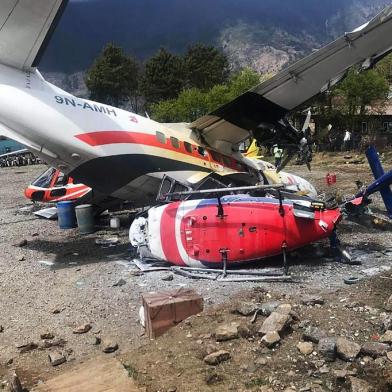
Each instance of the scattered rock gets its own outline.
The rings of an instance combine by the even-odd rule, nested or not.
[[[233,309],[233,313],[235,313],[239,314],[243,316],[248,316],[253,315],[259,308],[260,310],[260,304],[258,304],[251,302],[242,302],[238,304],[237,304],[235,308]]]
[[[100,345],[101,343],[101,338],[98,336],[93,336],[91,341],[92,343],[92,345]]]
[[[260,306],[260,311],[262,315],[267,316],[271,315],[271,313],[275,311],[281,304],[281,302],[279,301],[269,301],[262,303]]]
[[[390,314],[382,313],[380,316],[380,320],[382,329],[384,332],[388,330],[392,330],[392,315]]]
[[[272,312],[268,317],[263,323],[259,331],[260,334],[264,335],[268,333],[268,332],[272,332],[276,331],[276,332],[280,333],[283,331],[291,324],[292,320],[291,316],[287,314],[284,314],[276,312]]]
[[[310,320],[306,319],[304,320],[303,320],[298,324],[298,328],[301,328],[302,329],[307,327],[310,326],[311,322]]]
[[[330,368],[326,365],[324,365],[319,369],[319,373],[322,374],[326,374],[330,372]]]
[[[118,343],[110,339],[104,339],[102,342],[102,351],[105,353],[112,353],[119,349]]]
[[[207,385],[212,385],[220,382],[223,381],[223,377],[222,376],[215,372],[208,372],[205,378],[205,381]]]
[[[374,364],[375,364],[380,367],[383,368],[385,365],[387,361],[386,357],[379,357],[374,360]]]
[[[169,274],[164,274],[161,278],[162,281],[172,281],[174,279],[174,275],[171,273],[167,273]]]
[[[25,353],[31,351],[32,351],[38,348],[38,345],[36,343],[32,342],[27,342],[29,343],[23,343],[19,345],[17,345],[18,350],[19,348],[20,353]]]
[[[74,329],[73,328],[73,333],[76,334],[81,334],[86,333],[91,330],[92,326],[88,323],[81,325]]]
[[[382,343],[386,343],[391,344],[392,342],[392,330],[387,330],[384,335],[383,334],[380,338],[380,342]]]
[[[217,365],[222,362],[229,360],[231,357],[230,353],[228,351],[220,350],[219,351],[212,353],[208,355],[204,358],[204,362],[210,365]]]
[[[268,362],[266,358],[262,357],[259,358],[258,357],[255,361],[255,364],[258,366],[265,366],[267,363]]]
[[[292,310],[292,306],[289,304],[282,304],[278,306],[275,311],[278,313],[285,314],[290,314]]]
[[[9,388],[10,392],[23,392],[23,388],[19,378],[15,372],[13,372],[10,377],[9,380]]]
[[[347,370],[343,369],[336,369],[338,370],[334,370],[333,375],[334,373],[334,377],[338,380],[343,380],[347,377],[348,373]]]
[[[54,339],[55,335],[53,333],[49,332],[45,332],[40,335],[40,338],[46,340],[50,340]]]
[[[305,330],[303,334],[303,340],[312,342],[317,344],[322,339],[327,337],[327,335],[325,331],[317,327],[310,326],[305,329]]]
[[[361,350],[361,346],[358,344],[354,342],[341,337],[339,337],[336,341],[336,347],[338,356],[342,359],[346,361],[353,361],[358,355]]]
[[[313,344],[310,342],[299,342],[297,345],[297,349],[302,353],[300,354],[306,355],[310,355],[313,351]]]
[[[363,380],[359,379],[355,377],[350,376],[349,379],[350,387],[350,391],[353,392],[369,392],[374,391],[374,390],[370,384]]]
[[[279,334],[275,331],[271,331],[273,332],[267,332],[269,333],[265,334],[261,340],[268,348],[273,348],[276,344],[280,342],[281,339]]]
[[[389,345],[384,343],[376,342],[367,342],[362,346],[361,351],[361,353],[365,355],[371,356],[373,358],[377,358],[386,355],[386,354],[389,349]]]
[[[336,343],[336,339],[332,337],[326,337],[328,338],[323,338],[319,340],[318,347],[318,351],[319,353],[326,361],[331,362],[335,361],[337,353]]]
[[[246,338],[244,339],[251,337],[253,334],[252,330],[246,325],[243,325],[243,324],[238,327],[238,335],[242,338]]]
[[[127,282],[123,279],[122,278],[120,279],[115,283],[114,283],[112,287],[119,287],[124,286]]]
[[[225,341],[238,338],[239,337],[238,332],[238,327],[239,327],[238,323],[234,323],[229,324],[221,325],[216,329],[215,333],[215,337],[218,342]]]
[[[308,306],[313,306],[317,304],[319,305],[323,305],[325,303],[324,299],[320,296],[316,296],[308,295],[306,296],[304,296],[301,301],[302,304]]]
[[[0,333],[3,333],[4,332],[4,328],[3,325],[0,325]]]
[[[65,357],[62,353],[55,352],[48,354],[49,361],[52,366],[57,366],[66,362],[66,358]]]
[[[41,343],[39,349],[47,349],[53,347],[65,347],[67,341],[61,338],[53,340],[44,340],[42,344]]]
[[[18,255],[17,261],[25,261],[25,256],[23,255],[19,256]]]
[[[392,362],[392,351],[390,351],[386,353],[386,355],[389,361]]]

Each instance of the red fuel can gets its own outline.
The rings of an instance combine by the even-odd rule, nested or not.
[[[336,184],[336,174],[332,173],[333,174],[327,173],[326,178],[326,182],[328,186],[330,186],[334,184]]]

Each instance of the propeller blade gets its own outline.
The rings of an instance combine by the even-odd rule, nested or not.
[[[287,155],[282,161],[277,170],[278,173],[285,168],[288,163],[289,163],[296,153],[295,149],[294,151],[289,151]]]
[[[304,123],[302,128],[302,132],[306,132],[305,131],[309,126],[311,118],[311,114],[312,115],[310,110],[309,109]]]

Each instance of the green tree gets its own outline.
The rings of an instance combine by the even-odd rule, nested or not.
[[[184,86],[184,64],[182,58],[172,54],[162,47],[158,52],[158,53],[148,60],[145,65],[144,73],[141,84],[141,91],[146,100],[147,104],[152,104],[164,100],[176,98]]]
[[[390,54],[387,56],[378,63],[375,69],[381,75],[387,80],[390,85],[392,84],[392,54]]]
[[[89,90],[91,99],[101,102],[116,106],[122,105],[130,99],[133,99],[136,104],[138,93],[138,64],[133,58],[126,56],[121,48],[109,43],[102,51],[89,70],[87,71],[85,79],[86,85]]]
[[[218,84],[207,91],[203,91],[197,88],[193,88],[182,91],[176,99],[166,100],[152,105],[151,110],[152,117],[157,121],[164,122],[191,122],[227,103],[241,94],[258,84],[261,80],[265,79],[265,76],[261,76],[255,72],[249,69],[245,69],[232,77],[227,84]]]
[[[382,108],[386,101],[389,90],[389,85],[385,77],[375,70],[370,70],[359,74],[356,69],[351,69],[345,79],[334,92],[335,97],[335,101],[337,108],[350,117],[357,116],[357,115],[362,116],[366,114],[369,106],[377,105],[378,107]]]
[[[227,81],[229,74],[229,63],[227,57],[217,49],[211,46],[205,46],[197,43],[196,45],[190,46],[184,56],[184,61],[187,83],[187,87],[192,88],[194,87],[203,90],[207,90],[218,84],[222,84]]]

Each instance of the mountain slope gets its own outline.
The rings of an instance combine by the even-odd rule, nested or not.
[[[86,70],[107,42],[114,42],[143,62],[163,45],[173,52],[182,53],[190,43],[201,42],[218,46],[228,55],[233,68],[250,66],[262,72],[277,71],[289,63],[303,56],[339,35],[361,24],[377,13],[389,1],[385,0],[331,0],[321,2],[317,0],[227,0],[95,0],[75,1],[71,0],[48,48],[40,67],[45,72],[57,72],[69,74]]]

